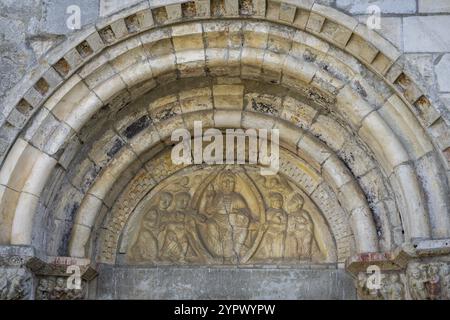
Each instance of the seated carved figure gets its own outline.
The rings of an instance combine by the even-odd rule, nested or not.
[[[208,190],[206,196],[208,200],[205,206],[206,214],[208,218],[205,224],[207,225],[206,240],[213,254],[219,257],[223,257],[227,262],[233,262],[237,260],[247,237],[250,220],[250,213],[248,205],[243,196],[235,191],[236,182],[236,178],[234,174],[230,172],[225,172],[221,174],[219,181],[219,189],[217,192],[211,189]]]
[[[312,252],[312,246],[314,238],[314,226],[311,218],[308,212],[302,209],[304,200],[298,193],[292,199],[291,210],[288,216],[287,229],[286,244],[285,257],[297,259],[306,258],[310,259]]]
[[[158,205],[151,208],[144,216],[140,228],[137,239],[132,249],[132,254],[135,258],[147,261],[156,261],[159,257],[159,221],[160,217],[165,215],[172,202],[173,196],[167,192],[162,192],[158,198]]]
[[[287,214],[283,209],[283,196],[278,193],[270,193],[270,207],[266,213],[267,228],[263,238],[259,246],[259,249],[256,256],[258,258],[280,260],[283,258],[285,244],[287,221]]]

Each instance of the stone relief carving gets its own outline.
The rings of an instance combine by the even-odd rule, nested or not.
[[[446,263],[433,262],[428,264],[418,263],[413,263],[409,265],[407,273],[411,298],[421,300],[437,300],[450,299],[450,282],[449,265]]]
[[[381,294],[384,300],[405,300],[405,287],[400,275],[396,273],[392,273],[385,276],[382,281],[381,288]]]
[[[36,290],[36,299],[41,300],[79,300],[85,298],[86,290],[86,285],[83,280],[81,284],[81,289],[68,289],[67,284],[67,277],[61,277],[49,276],[47,277],[40,277]]]
[[[442,262],[433,262],[427,263],[417,262],[413,262],[408,265],[405,271],[386,271],[381,273],[381,285],[379,289],[369,289],[367,285],[368,276],[365,272],[360,272],[356,280],[357,293],[359,298],[367,300],[376,300],[380,299],[391,300],[402,300],[406,299],[421,300],[450,300],[450,267],[448,263]]]
[[[30,298],[31,290],[31,275],[24,269],[14,269],[4,268],[0,270],[0,300],[24,300]]]
[[[320,247],[320,237],[319,233],[329,232],[323,221],[316,222],[306,207],[305,202],[311,208],[311,201],[299,190],[280,175],[270,177],[261,182],[259,173],[232,167],[192,172],[170,180],[149,194],[135,210],[141,217],[135,224],[126,255],[127,261],[131,263],[164,264],[214,264],[295,263],[325,260],[324,246]]]

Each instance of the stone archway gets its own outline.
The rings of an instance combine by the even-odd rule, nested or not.
[[[420,273],[441,265],[442,255],[447,254],[450,225],[447,170],[448,157],[438,142],[437,129],[448,135],[448,129],[430,101],[402,68],[401,55],[391,44],[353,19],[334,9],[305,2],[226,1],[198,1],[153,8],[143,4],[100,22],[96,28],[79,33],[75,41],[63,43],[51,52],[25,83],[10,93],[10,117],[23,120],[9,146],[1,168],[0,243],[9,246],[5,255],[25,256],[18,269],[37,273],[39,284],[48,272],[42,265],[59,270],[66,264],[81,264],[86,282],[92,279],[93,269],[98,269],[97,286],[103,289],[88,295],[109,297],[111,276],[124,278],[125,271],[135,275],[133,281],[143,280],[136,275],[142,268],[158,279],[151,266],[161,263],[181,277],[177,266],[223,265],[207,258],[231,259],[229,249],[237,244],[243,248],[235,257],[250,265],[292,266],[285,273],[264,271],[255,279],[303,279],[309,273],[335,289],[320,288],[312,294],[289,291],[284,297],[313,297],[331,291],[329,298],[349,298],[355,295],[343,268],[354,276],[370,265],[378,265],[389,275],[386,288],[404,286],[403,298],[417,298],[418,294],[409,290],[409,271],[417,262],[426,263]],[[192,131],[194,121],[200,120],[205,128],[234,129],[276,128],[280,130],[281,165],[280,172],[287,185],[304,199],[304,221],[310,219],[309,243],[315,243],[315,256],[303,250],[296,259],[286,259],[283,253],[259,249],[268,228],[277,229],[266,222],[268,210],[277,209],[278,217],[289,216],[287,204],[294,198],[286,186],[277,193],[284,205],[274,208],[267,199],[278,195],[265,194],[263,181],[249,182],[234,196],[244,212],[255,214],[252,237],[245,221],[241,240],[226,247],[211,242],[211,234],[238,236],[216,221],[216,229],[196,219],[181,227],[172,206],[165,230],[157,229],[162,239],[150,240],[151,229],[141,231],[143,217],[153,210],[158,195],[166,184],[172,185],[180,172],[167,155],[173,146],[170,136],[174,129],[183,128]],[[139,293],[128,291],[126,285],[122,297],[171,297],[171,290],[151,296],[144,290]],[[140,249],[153,240],[157,249],[165,248],[169,234],[176,234],[163,255]],[[202,177],[200,182],[186,186],[184,191],[193,199],[207,177]],[[188,208],[213,220],[215,215],[196,202]],[[24,245],[45,252],[43,256],[25,252],[13,253]],[[197,293],[199,297],[217,297],[217,288],[210,292]],[[287,245],[273,234],[271,242]],[[361,288],[359,297],[373,297]],[[253,297],[234,290],[235,297]],[[252,180],[247,171],[238,179],[242,185],[244,176]],[[230,268],[228,275],[234,275],[237,268]],[[38,292],[46,291],[46,280]],[[388,289],[383,297],[394,297]],[[185,272],[199,273],[198,267]]]

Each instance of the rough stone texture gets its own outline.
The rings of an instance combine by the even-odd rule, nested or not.
[[[319,297],[323,299],[355,299],[356,295],[352,280],[343,270],[315,268],[307,269],[281,269],[275,268],[253,269],[217,268],[123,268],[117,267],[113,270],[105,272],[105,276],[113,278],[114,288],[98,286],[97,291],[100,297],[106,297],[116,299],[127,299],[131,298],[144,299],[315,299]]]
[[[42,8],[40,0],[30,0],[27,4],[27,10],[23,10],[22,4],[15,1],[0,1],[0,94],[0,98],[9,89],[21,79],[29,66],[36,62],[36,57],[32,47],[28,44],[30,32],[32,35],[41,18],[41,10]],[[36,34],[36,38],[39,39],[39,34]],[[41,36],[45,40],[46,36]]]

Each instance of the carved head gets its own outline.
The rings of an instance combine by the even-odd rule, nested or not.
[[[281,194],[277,193],[271,193],[269,199],[270,197],[270,207],[276,209],[281,209],[283,206],[283,197]]]
[[[21,286],[23,279],[24,278],[20,275],[16,275],[12,278],[11,283],[11,287],[15,288]]]
[[[439,274],[439,267],[435,264],[430,264],[428,269],[428,273],[430,277],[433,277]]]
[[[395,283],[399,281],[399,275],[395,273],[392,273],[390,276],[390,281],[391,283]]]
[[[441,273],[444,277],[445,276],[449,274],[449,268],[448,264],[444,263],[445,264],[442,264],[441,269]]]
[[[269,177],[267,183],[267,187],[270,188],[275,188],[279,183],[279,181],[277,177],[271,176],[273,177]]]
[[[358,272],[358,277],[357,279],[359,286],[364,287],[366,285],[367,279],[367,274],[366,274],[362,272],[360,272],[359,274]]]
[[[410,266],[410,272],[409,272],[412,277],[412,278],[416,279],[420,279],[422,276],[422,271],[418,265],[413,264],[413,265]]]
[[[304,200],[302,196],[298,193],[293,196],[291,201],[292,203],[291,205],[293,210],[297,210],[301,208],[302,208],[303,204],[304,204]]]
[[[224,172],[221,177],[220,184],[221,188],[224,193],[230,193],[234,191],[236,182],[235,179],[235,175],[230,172]]]
[[[59,288],[64,288],[65,286],[65,279],[62,277],[58,277],[56,280],[56,286]]]
[[[171,193],[167,192],[162,192],[159,196],[159,207],[161,210],[165,210],[170,207],[173,197]]]
[[[183,210],[187,208],[189,206],[191,198],[190,194],[186,192],[181,192],[177,194],[176,195],[176,200],[175,198],[176,204],[176,208],[179,210]]]
[[[47,279],[43,278],[40,280],[39,287],[40,289],[44,289],[43,290],[48,288],[48,283]]]

